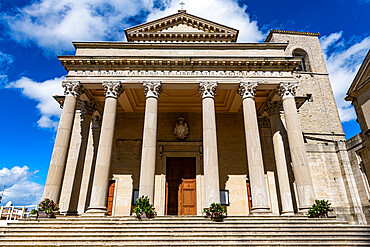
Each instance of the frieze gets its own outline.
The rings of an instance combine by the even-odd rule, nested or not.
[[[150,70],[94,70],[90,71],[82,70],[78,70],[76,71],[70,71],[68,76],[188,76],[192,76],[197,77],[202,76],[206,76],[215,77],[213,76],[222,77],[228,77],[232,76],[239,77],[292,77],[292,73],[285,71],[210,71],[184,71]]]

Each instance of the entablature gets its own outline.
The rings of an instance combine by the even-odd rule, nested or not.
[[[148,56],[144,57],[118,57],[77,56],[59,56],[59,59],[64,67],[67,71],[74,70],[86,70],[103,69],[112,70],[123,69],[130,70],[134,69],[151,70],[198,70],[202,71],[207,70],[211,70],[215,71],[227,69],[229,70],[261,70],[265,71],[272,70],[286,70],[293,71],[299,64],[302,58],[294,57],[166,57],[152,57]]]

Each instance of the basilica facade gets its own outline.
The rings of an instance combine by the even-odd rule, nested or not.
[[[262,215],[287,215],[304,214],[317,198],[329,200],[336,216],[358,223],[366,223],[369,219],[359,203],[359,195],[346,149],[345,140],[317,33],[271,30],[265,41],[260,43],[237,43],[238,30],[180,11],[176,14],[126,29],[127,42],[75,42],[76,54],[69,56],[59,56],[60,61],[68,73],[64,82],[65,96],[54,96],[63,108],[43,197],[59,202],[61,214],[131,216],[137,196],[147,195],[159,215],[202,215],[202,210],[214,202],[223,204],[229,216]]]

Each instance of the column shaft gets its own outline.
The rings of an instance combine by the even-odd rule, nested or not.
[[[157,131],[157,120],[158,102],[158,98],[162,90],[160,81],[156,82],[143,82],[144,89],[146,97],[146,101],[144,121],[143,140],[142,149],[141,166],[140,173],[139,196],[148,196],[151,204],[154,204],[155,171],[156,159]]]
[[[65,95],[66,95],[63,106],[63,109],[59,123],[59,125],[52,155],[48,173],[44,191],[43,198],[48,198],[52,200],[56,203],[59,203],[59,201],[66,162],[67,160],[68,152],[71,136],[73,123],[76,109],[77,98],[81,94],[82,90],[79,82],[63,82],[62,85],[65,89]]]
[[[99,142],[96,164],[91,195],[90,205],[86,213],[107,214],[107,201],[109,181],[109,177],[111,158],[116,118],[117,106],[117,99],[122,92],[122,90],[120,82],[104,82],[103,84],[106,94],[101,131]]]
[[[218,157],[217,140],[216,124],[214,100],[213,98],[205,98],[202,100],[203,134],[203,155],[204,169],[205,203],[205,207],[209,207],[211,203],[220,203],[219,175]]]
[[[220,203],[220,194],[219,177],[218,154],[217,142],[216,119],[214,101],[214,96],[217,84],[218,83],[214,83],[205,82],[200,84],[200,92],[202,96],[202,110],[203,132],[203,152],[204,174],[204,189],[205,197],[204,207],[208,208],[212,203]]]
[[[155,98],[147,98],[146,101],[144,123],[142,151],[140,177],[139,195],[148,196],[151,204],[153,204],[154,200],[154,188],[155,174],[156,154],[157,132],[157,114],[158,100]]]
[[[83,179],[85,183],[84,186],[84,190],[80,192],[79,207],[79,212],[84,213],[88,208],[90,204],[91,193],[92,189],[93,182],[95,170],[97,154],[98,147],[100,135],[101,125],[101,116],[94,116],[92,120],[91,131],[90,137],[89,144],[88,156],[85,161]]]
[[[282,214],[294,214],[291,190],[290,189],[290,185],[288,172],[286,159],[283,139],[282,134],[284,127],[280,118],[280,108],[281,104],[277,103],[272,103],[272,102],[268,104],[270,109],[269,110],[270,119],[272,135],[276,168],[277,172],[280,191],[280,194],[282,206]]]
[[[92,115],[95,111],[94,104],[91,102],[81,102],[81,130],[80,134],[81,142],[79,150],[78,159],[75,170],[70,200],[68,209],[67,214],[72,215],[77,213],[78,204],[81,186],[83,172],[86,155],[87,147],[88,140]]]
[[[264,170],[264,166],[261,147],[256,108],[254,97],[255,91],[256,91],[257,83],[246,83],[242,82],[240,85],[239,92],[243,99],[243,108],[244,122],[246,141],[246,145],[248,165],[250,184],[251,189],[252,207],[252,213],[265,212],[269,212],[270,207],[269,206],[265,176]]]
[[[313,204],[315,199],[312,181],[304,142],[300,123],[298,115],[295,101],[294,96],[297,85],[288,83],[281,83],[279,88],[280,92],[279,92],[282,97],[285,120],[289,144],[290,151],[292,160],[292,164],[296,185],[298,197],[299,206],[299,210],[305,210],[309,208]]]

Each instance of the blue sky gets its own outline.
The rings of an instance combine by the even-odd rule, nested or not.
[[[169,0],[139,0],[135,1],[125,0],[41,0],[37,1],[9,0],[1,0],[0,5],[0,107],[2,113],[0,119],[0,194],[4,185],[8,186],[5,192],[3,203],[11,199],[16,204],[34,204],[40,199],[45,181],[60,113],[60,109],[50,96],[62,93],[60,83],[66,73],[55,55],[74,54],[72,41],[101,41],[105,40],[120,41],[125,39],[123,29],[153,19],[177,12],[179,1]],[[278,29],[317,32],[321,33],[320,39],[326,60],[342,121],[348,139],[360,132],[353,109],[348,102],[344,102],[343,98],[357,70],[370,46],[370,0],[277,1],[272,0],[258,1],[206,0],[184,0],[186,10],[190,13],[236,28],[240,30],[239,42],[262,42],[270,29]]]

